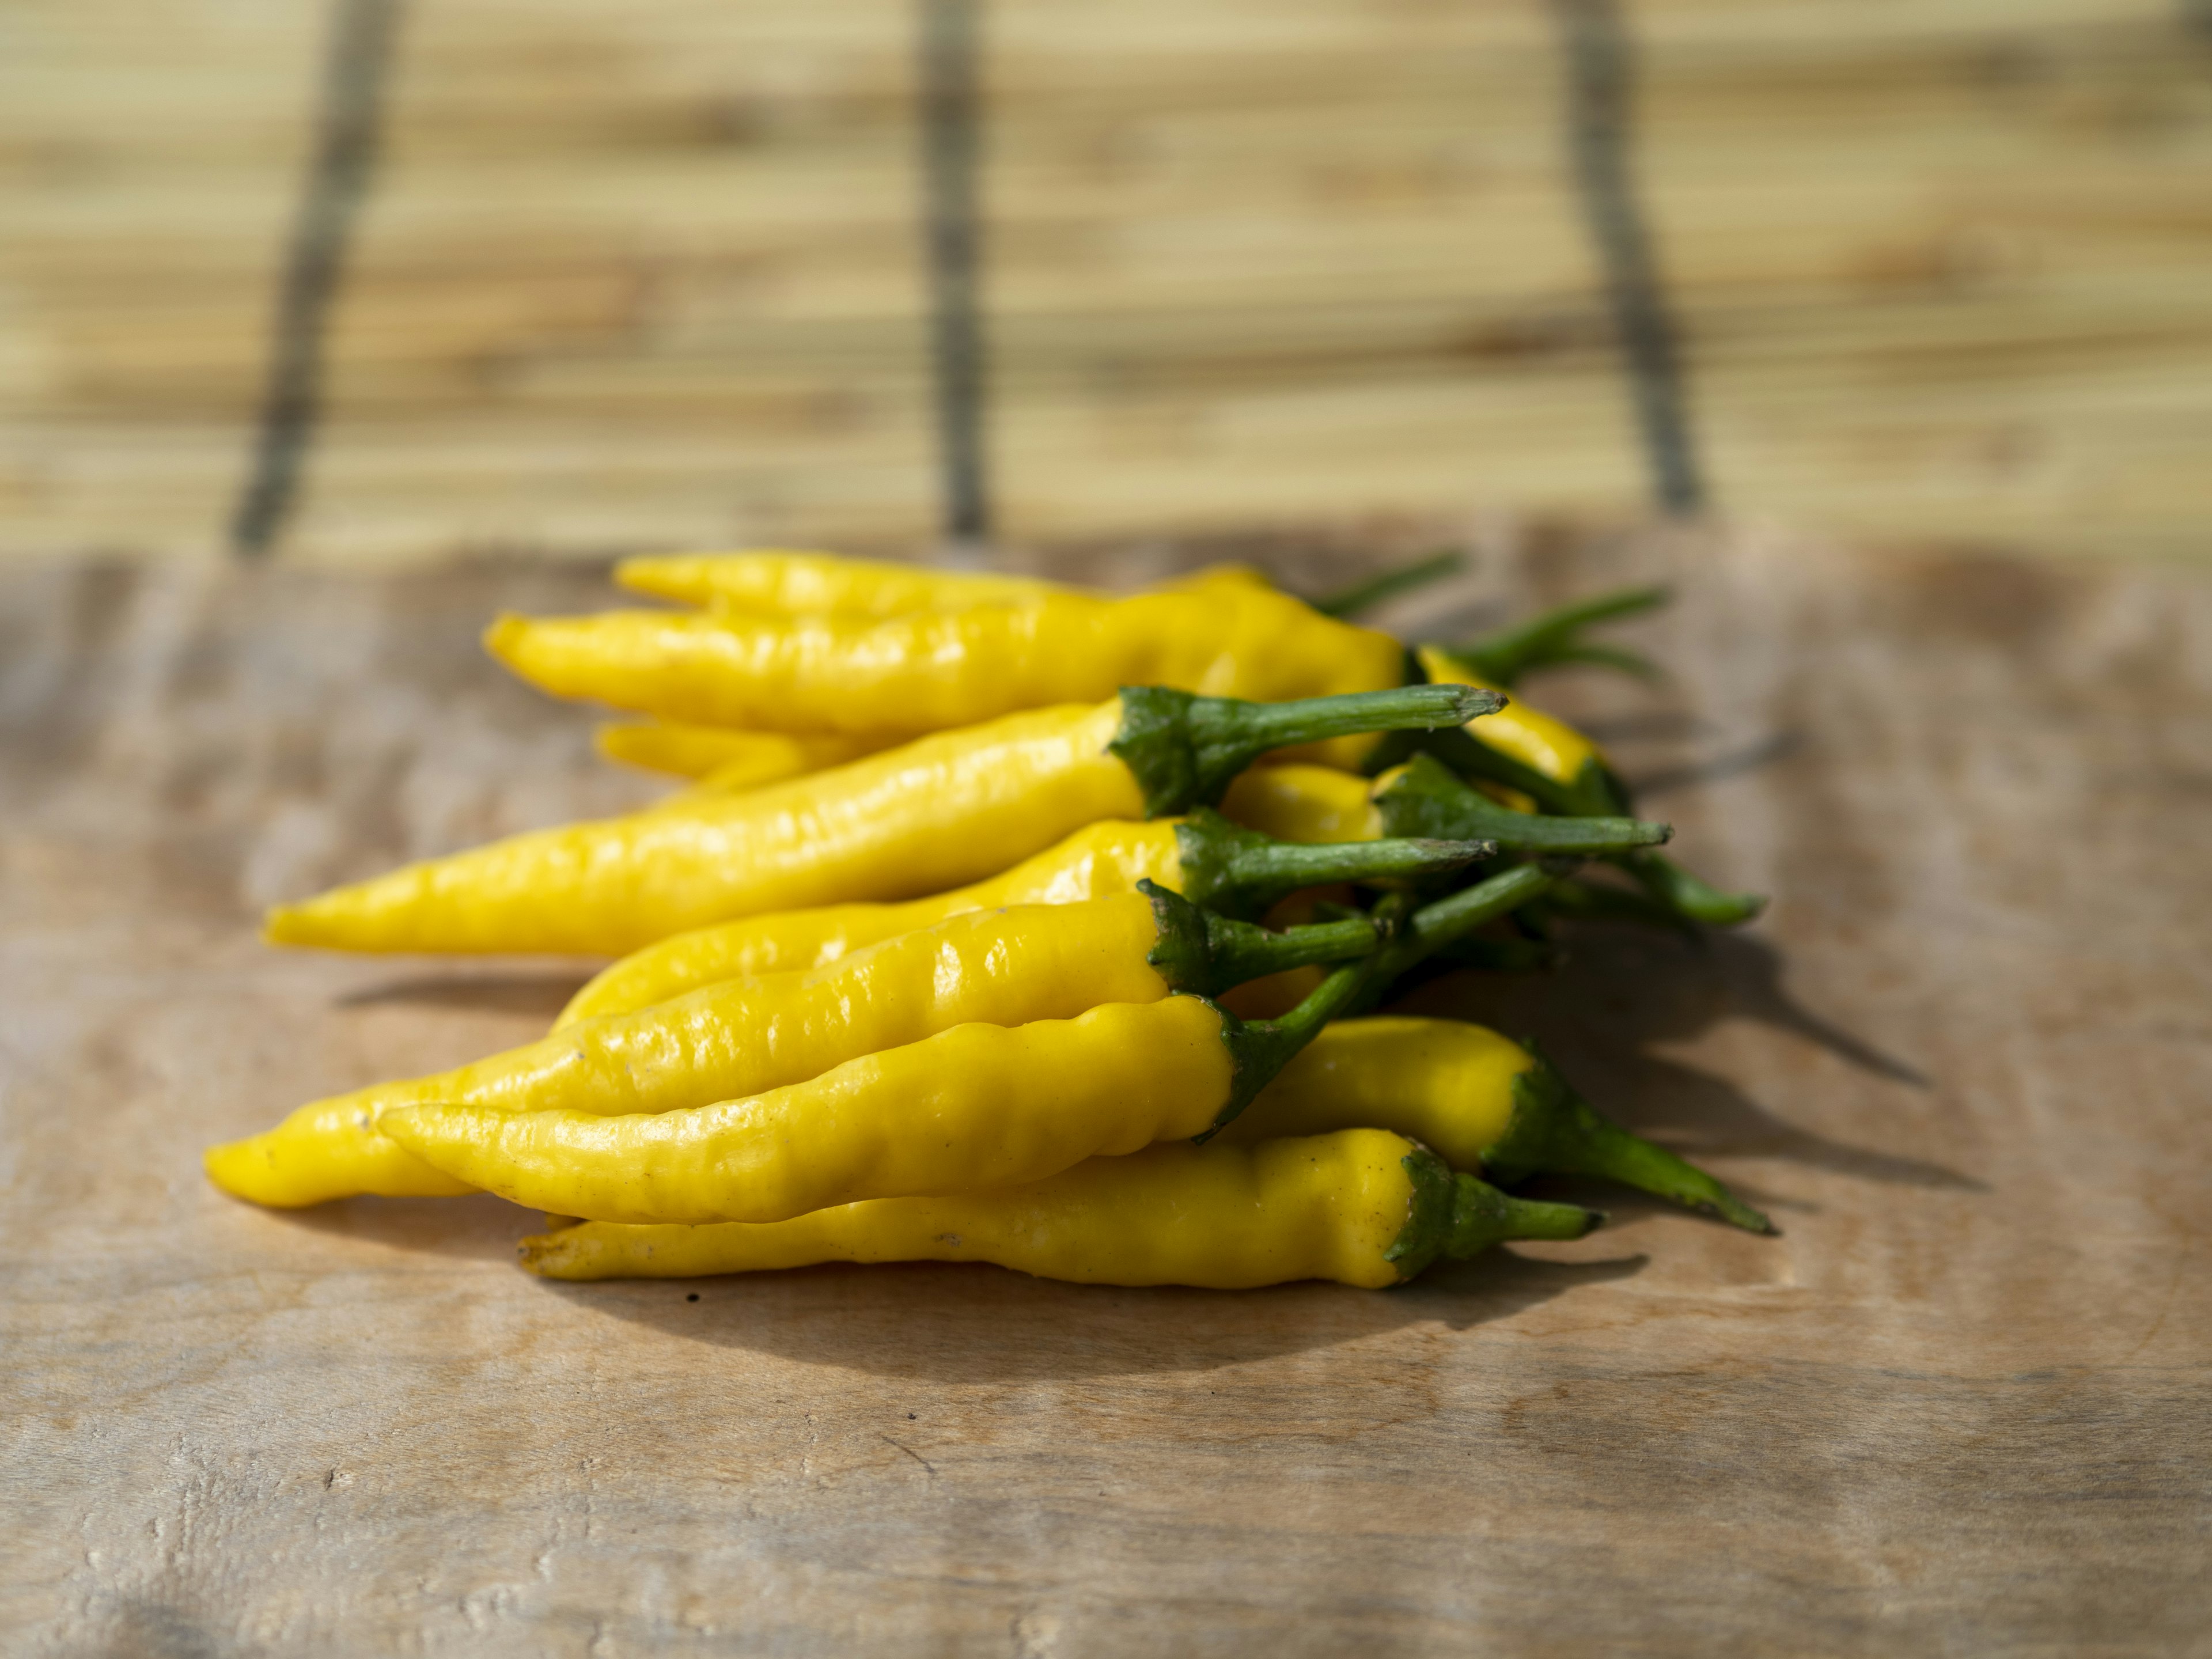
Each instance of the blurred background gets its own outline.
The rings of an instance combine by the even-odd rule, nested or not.
[[[2201,555],[2212,510],[2212,5],[2188,0],[15,0],[0,13],[0,551],[370,566],[513,550],[588,558],[644,547],[780,543],[870,550],[1201,534],[1500,508],[1598,521],[1702,514],[1869,541],[2086,554]]]

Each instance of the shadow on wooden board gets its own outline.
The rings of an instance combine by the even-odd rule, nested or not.
[[[1133,1375],[1202,1372],[1344,1346],[1416,1325],[1462,1332],[1522,1311],[1583,1285],[1632,1277],[1647,1264],[1642,1254],[1575,1264],[1534,1260],[1502,1249],[1384,1292],[1311,1282],[1247,1291],[1123,1288],[1054,1283],[980,1264],[828,1267],[702,1280],[545,1285],[547,1293],[611,1316],[690,1340],[884,1376],[947,1382],[1008,1383]]]

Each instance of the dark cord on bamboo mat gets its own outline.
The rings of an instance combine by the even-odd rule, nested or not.
[[[398,27],[400,0],[335,0],[315,149],[294,228],[272,329],[269,372],[250,473],[235,507],[231,529],[232,550],[243,559],[263,558],[271,550],[295,500],[320,408],[325,337],[331,309],[342,279],[352,223],[370,185],[378,146],[382,88]]]
[[[979,0],[920,0],[921,131],[936,424],[941,477],[942,532],[953,547],[975,549],[989,537],[992,520],[984,441],[986,364],[978,278],[981,244],[977,182],[981,115],[978,68]]]
[[[1553,0],[1567,58],[1569,131],[1585,214],[1603,262],[1608,292],[1658,501],[1669,513],[1687,514],[1701,509],[1706,498],[1687,414],[1676,331],[1667,306],[1649,229],[1630,168],[1633,53],[1622,19],[1620,0]]]

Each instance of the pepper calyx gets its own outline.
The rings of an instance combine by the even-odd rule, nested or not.
[[[1173,990],[1209,997],[1254,979],[1297,967],[1365,956],[1375,951],[1383,934],[1370,917],[1360,915],[1276,931],[1220,915],[1146,878],[1137,886],[1152,905],[1159,937],[1146,958]]]
[[[1411,1279],[1439,1258],[1464,1261],[1498,1243],[1516,1239],[1571,1240],[1583,1237],[1605,1222],[1605,1213],[1574,1205],[1516,1199],[1473,1176],[1452,1172],[1435,1153],[1416,1141],[1401,1163],[1411,1182],[1407,1222],[1383,1257],[1399,1268],[1401,1283]]]

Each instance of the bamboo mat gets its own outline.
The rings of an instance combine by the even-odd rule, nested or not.
[[[1517,0],[1450,6],[1364,0],[1128,0],[1114,7],[951,0],[24,0],[0,19],[0,554],[246,554],[334,564],[768,540],[909,544],[945,534],[1031,542],[1498,507],[1624,516],[1656,503],[1873,536],[2083,552],[2201,552],[2212,500],[2212,23],[2176,0]]]
[[[1307,1285],[1241,1296],[1059,1286],[984,1267],[831,1268],[686,1284],[545,1285],[514,1267],[513,1242],[538,1218],[492,1200],[350,1202],[283,1216],[228,1201],[201,1180],[197,1153],[322,1092],[453,1064],[540,1033],[583,969],[541,960],[344,959],[260,946],[253,906],[414,855],[641,798],[651,787],[590,759],[587,712],[536,697],[483,659],[474,633],[492,606],[587,606],[601,573],[516,562],[386,574],[82,563],[0,570],[0,1648],[32,1655],[386,1656],[1281,1655],[1997,1656],[2145,1659],[2212,1653],[2212,1284],[2203,1270],[2212,1050],[2201,817],[2212,774],[2212,586],[2192,571],[1858,555],[1775,538],[1511,535],[1492,526],[1480,570],[1397,617],[1440,631],[1618,580],[1672,578],[1681,601],[1629,634],[1677,672],[1660,690],[1566,673],[1543,696],[1596,728],[1698,870],[1776,896],[1758,925],[1706,943],[1588,929],[1557,976],[1455,975],[1424,1003],[1531,1032],[1601,1105],[1717,1170],[1780,1221],[1769,1240],[1573,1182],[1539,1189],[1605,1204],[1614,1224],[1578,1244],[1516,1246],[1389,1293]],[[1244,546],[1110,549],[1085,562],[1128,579]],[[1349,545],[1277,567],[1316,585],[1382,550]]]

